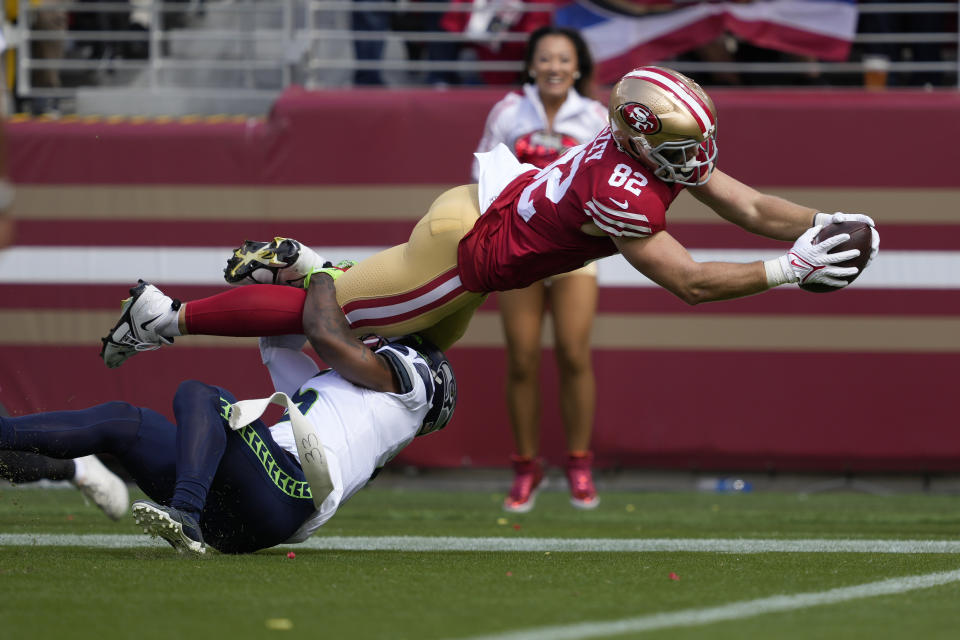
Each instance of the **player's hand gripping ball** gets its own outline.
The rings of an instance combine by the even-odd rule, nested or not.
[[[870,225],[859,221],[826,224],[813,239],[814,245],[828,238],[844,233],[849,234],[850,238],[833,248],[830,253],[837,253],[857,248],[861,253],[856,257],[831,265],[841,267],[855,267],[860,270],[855,274],[841,279],[852,282],[861,274],[871,258],[872,242],[872,231]],[[804,290],[817,293],[823,293],[837,291],[842,288],[819,283],[802,283],[798,285]]]

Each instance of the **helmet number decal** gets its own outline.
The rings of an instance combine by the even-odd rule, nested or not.
[[[622,187],[635,195],[640,195],[642,187],[648,184],[646,176],[639,172],[629,165],[621,163],[615,167],[608,180],[609,185],[615,187]]]
[[[645,135],[650,135],[658,133],[662,127],[660,119],[647,106],[640,103],[630,102],[620,106],[620,112],[623,119],[630,127]]]

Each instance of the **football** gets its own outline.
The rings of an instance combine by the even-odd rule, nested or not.
[[[872,238],[870,226],[863,222],[842,222],[825,225],[813,240],[814,244],[839,234],[849,234],[850,238],[832,249],[829,253],[837,253],[852,249],[860,249],[860,255],[856,257],[836,264],[835,266],[848,267],[853,266],[861,270],[855,275],[845,278],[849,282],[853,282],[860,274],[865,267],[870,257]],[[823,284],[813,283],[798,285],[804,290],[817,293],[823,293],[837,291],[843,289]]]

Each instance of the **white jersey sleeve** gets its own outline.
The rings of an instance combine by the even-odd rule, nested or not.
[[[306,337],[301,335],[287,335],[285,336],[261,337],[259,341],[262,363],[267,366],[275,391],[279,391],[291,396],[298,391],[303,383],[318,374],[319,368],[316,362],[308,355],[301,350],[306,342]]]

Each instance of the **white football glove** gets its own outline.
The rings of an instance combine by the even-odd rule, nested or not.
[[[830,254],[830,250],[849,239],[849,234],[839,234],[815,244],[812,241],[822,228],[819,224],[809,229],[797,239],[790,252],[781,257],[764,263],[768,281],[771,286],[793,282],[804,284],[818,283],[840,288],[849,283],[842,278],[858,274],[857,267],[842,267],[832,266],[837,263],[857,257],[861,253],[856,249]]]
[[[817,212],[814,217],[813,226],[825,226],[832,223],[851,222],[863,222],[872,227],[876,226],[872,218],[864,214],[855,214],[840,212],[830,213]]]
[[[814,215],[814,226],[825,226],[832,223],[851,222],[863,222],[867,224],[871,227],[871,253],[867,263],[864,268],[870,265],[878,253],[879,245],[879,235],[876,229],[876,225],[872,218],[864,214],[853,214],[841,212],[836,212],[831,214],[819,212]]]

